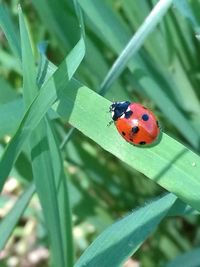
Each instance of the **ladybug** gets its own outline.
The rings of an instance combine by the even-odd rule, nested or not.
[[[128,101],[124,101],[122,102],[115,102],[110,106],[110,110],[112,117],[112,119],[118,131],[125,140],[135,145],[145,145],[152,144],[157,138],[160,132],[158,121],[153,113],[142,105],[138,103],[132,103]]]

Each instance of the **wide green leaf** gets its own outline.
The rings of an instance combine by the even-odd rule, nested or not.
[[[200,179],[199,175],[200,169],[200,159],[198,155],[194,153],[178,142],[162,132],[160,143],[152,147],[145,148],[135,147],[126,142],[118,133],[114,125],[108,126],[108,122],[112,119],[108,112],[111,102],[100,96],[86,87],[75,81],[71,81],[66,87],[67,89],[62,92],[59,102],[55,104],[55,108],[60,116],[66,119],[72,125],[105,149],[129,165],[142,173],[179,197],[194,208],[200,210],[200,198],[199,194],[200,186]]]

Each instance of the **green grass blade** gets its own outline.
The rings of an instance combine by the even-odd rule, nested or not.
[[[81,33],[84,39],[85,39],[85,27],[83,17],[82,11],[78,2],[78,0],[73,0],[73,2],[76,13],[79,23],[79,26],[81,30]]]
[[[40,56],[38,66],[37,83],[39,88],[41,88],[45,81],[47,74],[48,69],[48,65],[49,63],[47,58],[45,54],[47,49],[48,44],[46,42],[42,42],[38,44],[38,49]]]
[[[74,267],[81,267],[88,266],[86,267],[101,266],[106,267],[113,266],[117,267],[122,265],[141,245],[146,239],[155,229],[160,222],[166,215],[171,207],[175,203],[176,198],[173,194],[168,194],[161,198],[155,200],[145,206],[138,209],[129,215],[114,224],[104,231],[91,245],[83,254]]]
[[[31,154],[32,170],[34,179],[36,186],[36,190],[38,194],[43,211],[46,225],[48,230],[50,242],[51,254],[52,261],[55,266],[65,266],[64,251],[62,240],[62,236],[60,226],[61,221],[60,220],[59,209],[57,199],[57,193],[53,168],[53,163],[51,160],[50,149],[49,147],[51,143],[48,142],[47,127],[47,123],[43,117],[40,123],[32,133],[29,141],[29,145]],[[22,61],[23,75],[23,91],[25,107],[28,108],[38,91],[36,84],[36,75],[35,64],[31,46],[28,34],[21,9],[19,6],[20,37],[21,36]]]
[[[73,267],[74,257],[73,245],[72,226],[72,220],[71,209],[69,201],[68,186],[66,177],[64,172],[63,161],[62,157],[61,156],[58,142],[56,142],[56,139],[53,128],[50,122],[50,120],[47,129],[47,131],[49,142],[51,145],[50,149],[52,165],[54,170],[56,188],[57,190],[57,195],[56,193],[58,203],[60,219],[60,225],[63,247],[63,251],[65,262],[65,266],[72,267]],[[52,229],[53,232],[56,229]]]
[[[51,249],[51,256],[53,260],[53,265],[58,267],[67,266],[73,266],[73,248],[71,224],[71,217],[66,180],[63,169],[62,163],[62,159],[58,151],[58,146],[55,142],[55,138],[49,125],[49,121],[43,118],[37,127],[33,130],[29,142],[31,154],[31,159],[34,179],[36,184],[36,189],[42,206],[46,224],[48,229]],[[23,77],[24,101],[27,108],[29,106],[37,93],[35,64],[31,46],[21,10],[19,8],[20,30],[22,49],[22,63],[24,76]],[[43,72],[42,65],[39,71]]]
[[[47,130],[48,125],[44,118],[37,127],[33,132],[31,136],[31,154],[33,173],[34,178],[36,185],[37,193],[38,193],[43,210],[45,221],[49,234],[50,244],[51,250],[51,254],[53,261],[54,266],[60,267],[65,266],[64,251],[60,226],[60,217],[58,204],[57,199],[57,193],[55,181],[54,177],[53,162],[51,157],[50,146],[51,145],[48,139]]]
[[[17,201],[11,210],[8,214],[0,223],[0,237],[1,235],[0,242],[0,252],[4,247],[5,245],[13,231],[18,221],[24,212],[24,211],[29,203],[35,191],[35,185],[32,183],[24,192],[21,196]]]
[[[80,40],[71,52],[61,64],[53,76],[41,89],[38,95],[34,100],[31,106],[25,115],[16,133],[7,147],[1,159],[0,164],[0,189],[2,189],[4,183],[12,167],[12,166],[20,152],[23,144],[32,131],[37,125],[54,102],[55,102],[59,95],[61,91],[65,89],[68,82],[78,67],[84,56],[85,48],[83,39]]]
[[[28,33],[24,20],[21,8],[22,7],[18,6],[19,14],[20,33],[21,41],[22,60],[23,80],[23,95],[25,107],[25,109],[27,109],[33,100],[36,95],[38,91],[38,89],[36,85],[36,72],[35,63],[31,46],[30,40],[28,34]]]
[[[127,63],[143,44],[145,40],[152,31],[160,21],[165,14],[167,12],[173,1],[171,0],[166,0],[162,1],[159,1],[141,26],[132,38],[128,43],[119,56],[108,73],[103,82],[101,85],[101,94],[105,94],[106,91],[119,76],[125,68],[127,64]]]
[[[19,38],[17,34],[15,33],[17,32],[14,26],[10,17],[10,15],[6,6],[6,5],[1,3],[0,6],[0,25],[2,28],[5,34],[11,48],[16,57],[20,59],[21,58],[21,54]]]
[[[65,87],[67,88],[60,97],[60,103],[56,103],[55,108],[61,117],[65,118],[72,125],[93,140],[107,151],[113,154],[121,160],[135,169],[142,173],[182,199],[182,200],[196,209],[200,210],[200,197],[199,193],[200,187],[200,181],[199,177],[200,169],[200,157],[172,138],[163,133],[160,143],[150,148],[135,147],[126,142],[118,133],[114,125],[107,126],[111,118],[110,114],[108,112],[111,102],[105,99],[81,84],[75,82],[71,82]]]

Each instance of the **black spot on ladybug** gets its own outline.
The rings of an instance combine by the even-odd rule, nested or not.
[[[122,135],[125,136],[127,134],[123,131],[122,130]]]
[[[146,143],[145,141],[142,141],[138,144],[143,145],[147,144]]]
[[[132,126],[132,133],[136,134],[139,130],[139,127],[138,126],[134,126],[133,128]]]
[[[128,119],[130,118],[133,113],[134,112],[130,110],[126,112],[125,113],[125,118]]]
[[[133,139],[132,138],[128,139],[132,142],[133,142]]]
[[[148,121],[149,117],[148,114],[143,114],[142,117],[143,122],[144,121]]]

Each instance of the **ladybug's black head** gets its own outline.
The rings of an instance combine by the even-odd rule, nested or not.
[[[122,102],[116,102],[112,103],[112,105],[110,107],[110,112],[112,113],[112,117],[113,121],[117,121],[116,120],[124,115],[125,117],[125,114],[130,104],[130,102],[128,101],[124,101]]]

